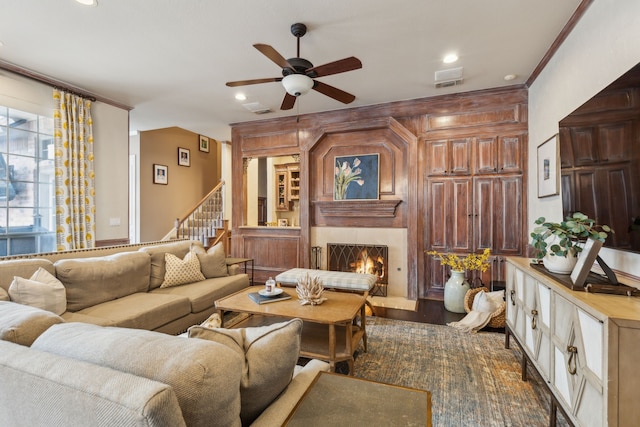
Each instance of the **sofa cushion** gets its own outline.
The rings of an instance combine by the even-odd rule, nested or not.
[[[77,323],[66,323],[51,328],[34,342],[32,348],[96,364],[168,384],[173,388],[179,402],[186,425],[195,427],[216,425],[225,426],[240,426],[240,384],[242,369],[242,360],[236,353],[222,345],[202,340],[192,340],[144,330],[106,327]]]
[[[94,316],[87,315],[80,312],[73,312],[67,311],[61,315],[61,316],[65,322],[79,322],[86,323],[103,326],[117,326],[115,322],[111,320]]]
[[[204,280],[205,278],[200,269],[200,264],[198,257],[194,251],[189,251],[185,256],[183,260],[170,253],[165,253],[165,277],[163,283],[159,286],[162,288],[170,287]]]
[[[131,294],[138,292],[146,292],[149,288],[150,266],[150,258],[146,253],[137,252],[125,252],[107,256],[59,260],[55,263],[56,275],[66,288],[67,302],[67,310],[76,311]]]
[[[197,313],[214,307],[215,301],[223,297],[246,288],[249,284],[249,280],[247,274],[238,274],[238,275],[208,279],[199,282],[166,288],[159,288],[149,292],[152,294],[167,294],[187,297],[191,304],[191,313]]]
[[[205,253],[204,249],[198,251],[197,254],[199,259],[202,272],[206,278],[213,278],[227,276],[229,275],[223,243],[221,242],[208,249]]]
[[[301,319],[293,319],[289,321],[261,327],[230,329],[219,328],[211,329],[200,326],[194,326],[188,329],[189,338],[199,338],[218,342],[227,346],[236,352],[244,361],[243,373],[240,392],[242,405],[241,414],[243,425],[248,425],[279,396],[291,381],[300,350],[300,340],[303,323]]]
[[[9,293],[11,300],[18,303],[43,309],[54,313],[60,315],[66,311],[66,293],[63,284],[54,276],[46,270],[40,267],[29,279],[17,276],[13,280],[9,288]]]
[[[4,288],[0,287],[0,301],[10,301],[10,298],[8,293]]]
[[[183,296],[148,293],[137,293],[95,305],[79,311],[80,314],[107,320],[117,326],[129,328],[152,330],[181,317],[188,315],[191,311],[191,305],[189,299]]]
[[[204,248],[201,242],[189,240],[185,240],[170,243],[146,246],[138,250],[140,251],[149,254],[151,258],[150,289],[155,289],[159,287],[164,280],[165,274],[165,253],[170,253],[181,259],[193,248]]]
[[[120,426],[177,427],[185,425],[175,393],[169,385],[100,366],[5,342],[0,342],[0,413],[0,426],[101,426],[105,427]]]
[[[3,260],[0,264],[0,287],[7,291],[15,276],[25,277],[29,277],[36,272],[39,268],[43,268],[50,273],[55,274],[54,264],[50,260],[35,258],[32,259]]]
[[[12,342],[26,346],[30,346],[39,335],[53,325],[64,322],[61,317],[51,312],[13,302],[8,302],[0,301],[0,339]]]

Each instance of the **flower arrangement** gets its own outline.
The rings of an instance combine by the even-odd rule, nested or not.
[[[361,177],[362,170],[358,167],[361,162],[359,158],[355,158],[351,167],[346,161],[341,164],[338,160],[335,169],[334,191],[335,195],[335,200],[344,200],[346,197],[346,192],[350,183],[354,181],[360,186],[364,185],[364,181]]]
[[[491,252],[489,248],[487,248],[480,254],[469,254],[464,257],[460,257],[459,255],[451,253],[440,253],[436,251],[425,251],[427,255],[432,255],[438,257],[442,265],[449,266],[454,271],[477,270],[483,272],[487,271],[489,264],[489,259]]]

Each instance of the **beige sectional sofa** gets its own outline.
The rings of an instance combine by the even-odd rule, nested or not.
[[[296,365],[299,350],[302,321],[297,319],[265,327],[230,332],[194,326],[189,331],[190,338],[137,329],[93,325],[79,322],[65,322],[52,312],[42,316],[42,310],[10,302],[0,302],[0,328],[21,319],[27,328],[37,329],[42,332],[34,337],[31,347],[0,339],[0,425],[13,427],[138,426],[177,427],[181,426],[268,427],[281,425],[319,372],[329,370],[329,364],[313,359],[303,367]],[[46,326],[51,317],[58,317],[57,323]],[[5,339],[13,337],[5,333]]]
[[[7,299],[11,285],[15,278],[29,279],[41,268],[61,281],[66,295],[66,310],[60,315],[66,322],[81,322],[107,326],[117,326],[177,334],[185,331],[188,327],[202,322],[215,311],[215,300],[247,287],[249,280],[247,274],[238,274],[238,266],[225,266],[224,254],[207,252],[198,241],[182,240],[147,244],[118,246],[85,250],[14,257],[0,260],[0,299]],[[203,276],[201,280],[176,286],[161,287],[165,278],[165,254],[171,254],[182,260],[190,250],[197,251]]]

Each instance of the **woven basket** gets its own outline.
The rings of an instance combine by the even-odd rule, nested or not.
[[[487,326],[494,328],[504,328],[506,319],[506,302],[503,302],[499,308],[491,314],[491,318]],[[473,304],[474,299],[477,293],[481,291],[490,292],[486,287],[479,287],[477,288],[473,288],[467,291],[465,295],[464,302],[464,308],[467,313],[471,311]]]

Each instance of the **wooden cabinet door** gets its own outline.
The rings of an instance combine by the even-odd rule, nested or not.
[[[471,138],[460,138],[462,139],[427,141],[427,175],[432,176],[461,175],[468,175],[470,171],[472,140]]]
[[[503,136],[495,137],[477,138],[475,142],[475,173],[480,174],[513,173],[522,173],[522,153],[524,141],[524,135],[514,135],[512,136]]]
[[[579,166],[592,165],[598,162],[597,133],[596,128],[591,126],[585,127],[574,127],[570,128],[569,133],[571,148],[573,155],[573,166]]]
[[[523,135],[516,135],[514,136],[500,136],[498,139],[497,162],[497,168],[499,173],[518,173],[522,172],[522,153],[525,136]]]
[[[627,142],[633,140],[633,121],[625,121],[623,122],[607,124],[598,126],[598,159],[600,163],[611,163],[628,161],[631,156],[630,150],[632,145]]]
[[[479,251],[489,247],[494,253],[504,255],[517,255],[521,253],[522,241],[522,229],[521,231],[523,198],[522,176],[504,176],[506,177],[480,178],[474,178],[474,249]]]
[[[471,233],[472,203],[472,180],[467,178],[428,179],[428,205],[427,210],[430,221],[428,221],[427,240],[429,250],[436,250],[440,252],[470,252],[472,247]]]

